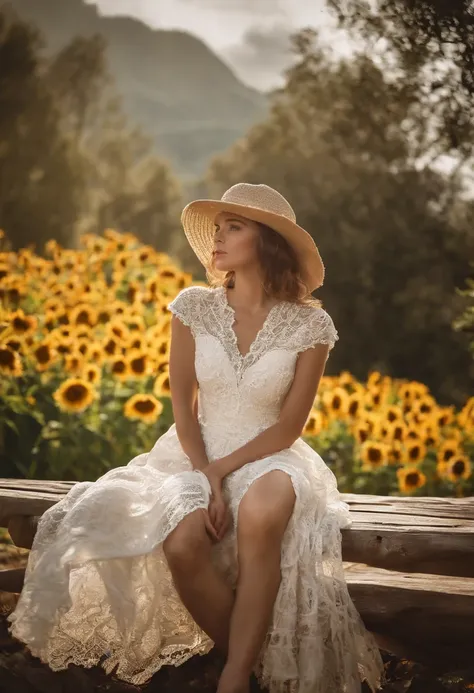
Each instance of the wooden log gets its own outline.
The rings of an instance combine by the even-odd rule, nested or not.
[[[402,654],[436,669],[446,671],[472,666],[472,644],[474,640],[474,580],[470,578],[451,577],[390,571],[358,564],[345,564],[345,575],[350,594],[368,629],[380,635],[380,640],[386,639],[395,654]]]
[[[352,526],[342,531],[342,552],[345,560],[403,572],[418,572],[474,578],[474,498],[461,499],[422,497],[387,497],[353,494],[341,494],[341,499],[349,504],[352,522]],[[76,482],[34,480],[0,479],[0,525],[7,527],[11,516],[39,516],[47,509],[63,498]],[[22,547],[30,549],[32,537],[26,532],[19,541]],[[31,520],[31,532],[34,524]]]
[[[25,571],[24,567],[16,569],[0,570],[0,591],[15,593],[20,593],[23,587]]]
[[[474,578],[474,499],[386,497],[343,494],[343,500],[350,505],[352,526],[342,532],[342,551],[345,560],[363,563],[387,569],[405,572],[417,572]]]
[[[17,547],[30,549],[32,545],[36,531],[39,518],[38,516],[13,515],[8,522],[8,531],[12,540]]]

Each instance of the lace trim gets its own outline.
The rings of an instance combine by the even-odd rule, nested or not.
[[[242,355],[239,349],[237,336],[233,327],[235,320],[235,312],[228,302],[225,286],[212,289],[205,287],[187,287],[168,305],[168,309],[180,318],[184,324],[190,327],[194,337],[203,334],[214,336],[222,345],[239,380],[243,377],[245,371],[253,365],[266,353],[273,350],[292,351],[298,353],[313,347],[317,344],[329,344],[330,351],[339,337],[331,317],[325,310],[284,301],[275,304],[270,310],[260,330],[257,334],[246,354]]]

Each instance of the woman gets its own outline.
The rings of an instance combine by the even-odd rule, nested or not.
[[[349,524],[348,506],[340,501],[335,478],[320,456],[300,438],[331,348],[338,337],[331,318],[309,294],[323,283],[324,267],[312,237],[297,225],[290,204],[276,191],[264,185],[238,184],[226,192],[221,201],[201,200],[188,205],[181,216],[187,238],[205,268],[212,287],[188,287],[168,306],[173,314],[170,373],[175,422],[148,453],[141,454],[124,467],[112,469],[94,483],[82,482],[42,517],[29,560],[23,592],[11,620],[11,632],[55,670],[72,663],[91,666],[97,663],[126,681],[142,685],[164,664],[180,664],[197,653],[206,654],[214,644],[227,656],[217,693],[248,693],[251,672],[273,693],[357,693],[364,678],[375,691],[383,679],[382,660],[372,635],[367,632],[349,596],[342,569],[340,528]]]

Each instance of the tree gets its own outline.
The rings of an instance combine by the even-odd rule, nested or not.
[[[208,175],[209,194],[215,196],[237,181],[264,182],[277,188],[293,203],[299,223],[313,234],[328,270],[325,286],[319,292],[341,332],[341,340],[331,359],[332,369],[348,368],[362,379],[374,366],[395,376],[424,380],[441,399],[460,401],[470,392],[465,373],[474,374],[466,352],[464,335],[453,333],[450,323],[462,300],[452,290],[469,273],[468,260],[474,250],[473,235],[465,225],[456,225],[449,201],[453,187],[444,176],[427,166],[415,165],[406,129],[408,116],[413,110],[413,99],[403,83],[389,78],[368,55],[359,55],[349,62],[332,63],[319,46],[316,33],[307,31],[295,37],[296,63],[288,72],[286,83],[276,98],[268,119],[254,128],[226,154],[213,162]],[[461,205],[458,189],[454,199]]]
[[[14,249],[34,243],[41,246],[46,239],[55,238],[67,245],[72,236],[74,222],[78,214],[83,181],[80,170],[76,169],[68,144],[62,136],[59,112],[43,78],[41,61],[38,56],[40,43],[38,35],[29,24],[0,12],[0,227],[6,230]]]
[[[369,3],[356,0],[327,0],[329,6],[337,15],[340,25],[363,42],[363,50],[368,51],[386,66],[411,97],[417,113],[423,112],[421,118],[412,118],[411,131],[413,140],[418,143],[418,153],[434,160],[446,154],[452,155],[458,161],[458,167],[473,159],[474,145],[474,8],[471,0],[375,0]]]

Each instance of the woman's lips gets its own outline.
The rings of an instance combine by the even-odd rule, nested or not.
[[[215,250],[214,253],[216,255],[222,255],[227,253],[224,251]]]

